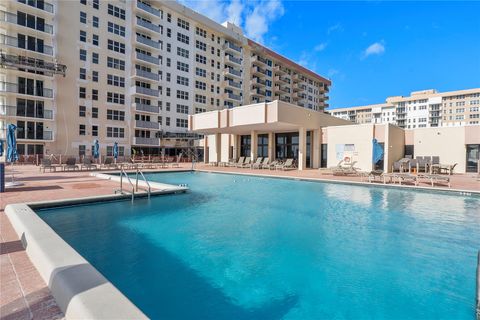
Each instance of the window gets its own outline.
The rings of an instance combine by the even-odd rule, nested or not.
[[[99,80],[99,75],[98,71],[92,71],[92,81],[94,82],[98,82]]]
[[[124,121],[125,119],[125,112],[123,111],[113,110],[107,109],[107,120]]]
[[[179,90],[177,90],[177,97],[178,99],[187,100],[189,99],[189,93],[185,91]]]
[[[93,16],[92,21],[92,23],[93,27],[98,28],[99,26],[99,18],[97,16]]]
[[[118,104],[124,104],[125,102],[125,96],[122,94],[110,92],[107,92],[107,102]]]
[[[167,49],[166,47],[167,52],[171,52],[171,44],[169,43],[167,43]]]
[[[108,42],[108,49],[110,50],[124,54],[125,52],[125,44],[109,39]]]
[[[92,54],[92,63],[97,64],[99,63],[99,54],[94,52]]]
[[[118,76],[109,74],[108,76],[107,74],[107,84],[119,87],[125,87],[125,78],[123,77]]]
[[[79,127],[79,135],[86,135],[86,126],[82,124],[80,124]]]
[[[189,36],[183,34],[178,32],[177,35],[177,40],[183,43],[188,44],[189,44]]]
[[[200,81],[196,81],[195,84],[195,88],[202,90],[206,90],[206,83]],[[214,86],[212,84],[212,90]]]
[[[201,113],[206,112],[206,108],[202,108],[196,107],[195,110],[196,115],[197,113]]]
[[[177,55],[188,59],[189,57],[189,51],[186,49],[180,48],[182,47],[177,47]]]
[[[98,126],[96,125],[92,125],[92,136],[93,136],[97,137],[98,135]]]
[[[93,0],[92,5],[94,9],[99,9],[99,0]]]
[[[86,106],[79,106],[79,117],[86,117]]]
[[[125,20],[125,10],[118,7],[111,5],[113,4],[108,4],[108,14],[114,16],[123,20]]]
[[[189,22],[186,21],[182,19],[178,18],[177,21],[177,25],[182,28],[186,30],[189,30]]]
[[[80,87],[79,90],[79,98],[85,99],[86,97],[86,88],[82,87]]]
[[[96,89],[92,89],[92,100],[97,101],[98,99],[98,90]]]
[[[98,108],[96,107],[92,107],[92,118],[98,118]]]
[[[170,126],[170,117],[166,117],[165,125],[168,126]]]
[[[202,42],[203,41],[196,40],[196,48],[200,50],[205,51],[207,50],[207,46],[206,43]]]
[[[84,156],[86,153],[86,146],[84,145],[79,145],[79,156]]]
[[[125,70],[125,61],[111,57],[108,57],[107,60],[107,65],[108,67],[120,70]]]
[[[197,94],[195,96],[195,102],[199,103],[206,104],[206,96],[201,95]]]
[[[125,147],[123,146],[118,146],[118,155],[120,156],[124,156],[125,154]],[[106,153],[107,151],[107,156],[113,156],[113,146],[107,146]]]
[[[87,35],[86,31],[80,30],[80,36],[79,38],[81,42],[86,42]]]
[[[171,14],[169,13],[167,13],[167,22],[171,22]]]
[[[182,128],[187,128],[188,126],[188,120],[184,119],[178,119],[177,117],[176,122],[176,126]]]
[[[177,70],[188,72],[189,72],[189,65],[186,63],[182,63],[184,62],[177,61]]]
[[[196,62],[198,62],[202,64],[206,64],[206,57],[199,54],[196,54]]]
[[[87,22],[87,15],[86,13],[81,11],[80,14],[80,22],[84,24],[88,23]]]
[[[206,70],[202,69],[197,67],[196,70],[196,75],[202,77],[206,77]]]
[[[99,36],[95,34],[93,34],[92,39],[92,41],[93,45],[98,46],[99,44]]]
[[[187,105],[183,105],[177,104],[176,109],[177,113],[186,114],[190,113],[189,112],[189,107]]]
[[[123,37],[125,37],[125,27],[123,26],[121,26],[112,22],[108,22],[108,32],[119,35]]]
[[[189,84],[189,79],[187,77],[177,76],[177,84],[188,86]]]
[[[196,27],[196,34],[202,37],[206,38],[207,34],[208,33],[204,30],[198,27]]]
[[[80,53],[79,56],[81,61],[86,61],[87,59],[87,51],[83,49],[80,49]]]
[[[107,137],[124,138],[124,128],[112,127],[107,127]]]
[[[86,80],[86,69],[82,68],[80,68],[80,76],[79,74],[80,79],[85,80]]]

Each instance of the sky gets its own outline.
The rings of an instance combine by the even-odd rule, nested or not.
[[[178,0],[182,3],[220,23],[228,20],[242,27],[246,36],[255,40],[332,81],[329,104],[331,108],[356,106],[384,102],[387,96],[409,95],[411,91],[430,89],[449,91],[480,87],[480,1],[455,2],[441,1],[409,2],[383,1],[319,1],[245,0]]]

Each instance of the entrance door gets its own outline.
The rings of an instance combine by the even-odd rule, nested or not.
[[[466,172],[478,172],[479,168],[478,167],[478,162],[480,159],[480,144],[469,144],[471,145],[466,145]]]

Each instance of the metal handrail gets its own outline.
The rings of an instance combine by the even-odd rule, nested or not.
[[[123,194],[123,176],[124,174],[132,188],[131,197],[132,203],[134,200],[135,188],[129,177],[124,169],[122,167],[121,171],[120,180],[120,190]]]
[[[479,319],[480,319],[480,251],[479,249],[477,256],[477,261],[476,280],[476,318]]]
[[[149,182],[148,181],[145,177],[143,173],[140,169],[137,168],[136,175],[136,189],[138,193],[138,175],[140,174],[143,179],[147,185],[148,189],[147,191],[148,193],[148,198],[150,198],[151,191],[151,187]]]

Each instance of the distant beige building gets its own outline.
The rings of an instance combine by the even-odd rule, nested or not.
[[[119,143],[121,155],[130,155],[132,148],[145,154],[173,154],[192,146],[197,135],[187,132],[188,115],[253,103],[281,100],[315,111],[322,111],[327,105],[330,81],[245,37],[241,29],[230,23],[219,24],[173,1],[119,0],[106,1],[92,0],[59,1],[27,0],[0,2],[0,32],[1,54],[0,85],[0,135],[4,136],[6,123],[15,123],[18,127],[18,148],[21,155],[50,154],[91,155],[94,140],[99,139],[102,155],[112,155],[114,141]]]
[[[435,90],[428,90],[412,92],[410,96],[406,97],[400,96],[388,97],[385,103],[379,104],[345,108],[332,109],[328,111],[334,116],[360,124],[369,123],[377,124],[382,123],[396,124],[400,127],[407,129],[452,126],[475,125],[480,124],[480,88],[439,93]]]

